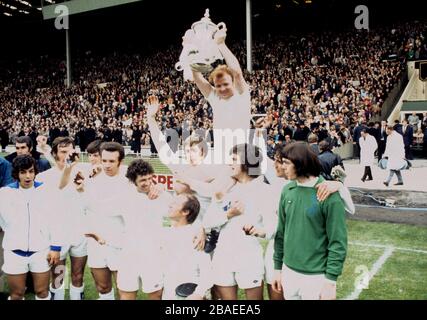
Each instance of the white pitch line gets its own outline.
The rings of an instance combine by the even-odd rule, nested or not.
[[[349,242],[350,245],[364,246],[369,247],[381,248],[382,249],[388,248],[391,246],[387,245],[374,244],[359,242],[355,241],[357,242]],[[408,248],[398,247],[392,247],[397,251],[404,251],[418,253],[427,254],[427,251],[425,250]]]
[[[378,273],[384,264],[392,254],[395,248],[391,246],[385,248],[385,250],[383,254],[374,264],[371,271],[369,273],[369,281]],[[355,288],[355,290],[348,296],[343,300],[354,300],[358,299],[360,295],[363,290],[363,288]]]

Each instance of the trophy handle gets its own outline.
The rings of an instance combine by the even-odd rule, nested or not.
[[[178,71],[182,71],[184,68],[180,61],[175,64],[175,69]]]
[[[221,22],[217,24],[217,29],[219,30],[226,29],[226,24],[223,22]]]

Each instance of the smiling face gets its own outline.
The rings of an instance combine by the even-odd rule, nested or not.
[[[233,83],[232,77],[228,74],[223,74],[223,75],[214,79],[214,86],[219,97],[223,99],[227,99],[233,96],[234,92]]]
[[[169,209],[168,213],[170,218],[175,220],[178,219],[186,215],[183,211],[184,204],[186,203],[187,199],[188,198],[184,195],[180,195],[176,197],[175,196],[174,201],[172,201],[169,205]]]
[[[135,181],[135,184],[137,188],[137,191],[141,193],[148,193],[153,183],[152,180],[153,180],[153,176],[152,174],[148,174],[146,175],[138,175]]]

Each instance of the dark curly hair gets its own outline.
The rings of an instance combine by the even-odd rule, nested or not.
[[[149,163],[141,159],[137,159],[132,161],[127,170],[126,175],[130,182],[135,183],[136,180],[138,176],[143,176],[155,173],[153,168]]]
[[[35,175],[39,174],[38,173],[38,170],[35,159],[30,155],[21,155],[16,157],[13,161],[12,166],[12,177],[17,181],[19,181],[19,175],[20,171],[27,170],[31,168],[32,167],[34,167]]]

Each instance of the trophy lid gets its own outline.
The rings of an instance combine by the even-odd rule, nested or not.
[[[204,27],[204,29],[211,29],[213,30],[217,28],[217,25],[212,22],[210,18],[209,9],[207,8],[205,12],[204,17],[200,20],[194,23],[193,23],[191,28],[194,30],[201,28],[199,27]]]

